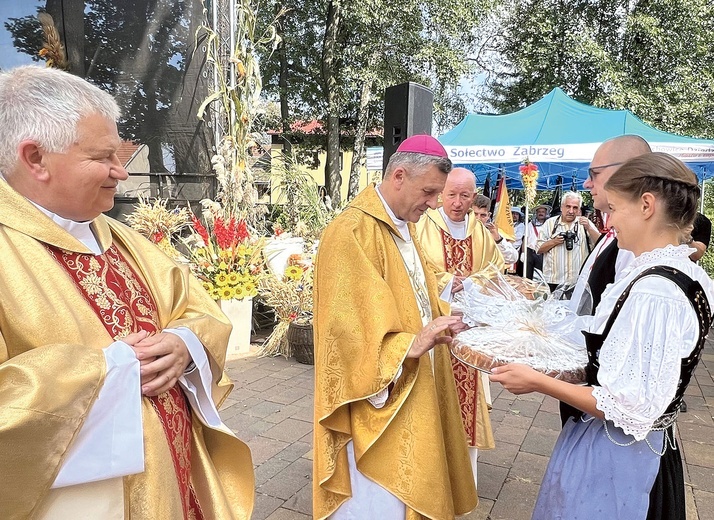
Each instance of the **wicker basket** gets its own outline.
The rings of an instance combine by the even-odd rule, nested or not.
[[[296,361],[303,364],[314,365],[314,352],[313,329],[312,324],[302,324],[291,322],[286,335],[290,350]]]

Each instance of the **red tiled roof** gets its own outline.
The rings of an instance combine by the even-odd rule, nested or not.
[[[135,142],[124,140],[126,141],[122,141],[121,145],[117,151],[117,156],[123,166],[126,166],[136,152],[141,146],[141,144],[133,143]]]
[[[295,133],[308,134],[324,134],[326,130],[323,122],[316,120],[297,120],[290,125],[290,131]],[[366,131],[366,136],[371,137],[383,137],[383,129],[379,128]],[[270,135],[278,135],[283,133],[279,130],[269,130],[266,132]]]
[[[321,121],[315,120],[309,121],[296,121],[290,125],[292,132],[299,132],[307,134],[319,132],[322,133],[323,131],[323,125]]]

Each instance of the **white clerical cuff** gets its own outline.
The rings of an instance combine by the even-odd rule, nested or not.
[[[182,327],[175,329],[167,329],[163,331],[178,335],[186,345],[195,367],[182,375],[179,379],[179,383],[182,387],[192,409],[205,425],[232,435],[231,430],[224,425],[213,400],[211,391],[213,378],[209,360],[203,345],[195,334],[187,328]]]
[[[376,394],[368,398],[368,400],[375,408],[379,409],[383,407],[388,399],[389,395],[389,388],[385,387]],[[402,364],[398,368],[396,375],[390,384],[396,383],[402,373],[403,369]]]
[[[453,275],[450,280],[442,291],[439,298],[448,303],[451,303],[452,299],[452,291],[453,285],[455,278]]]
[[[106,375],[104,383],[95,402],[90,410],[82,427],[71,446],[52,488],[58,488],[92,482],[144,472],[144,457],[141,386],[140,381],[140,365],[132,348],[122,341],[116,341],[103,350],[106,361]]]
[[[463,283],[463,290],[467,292],[471,291],[474,285],[474,281],[469,278],[465,278],[462,283]]]

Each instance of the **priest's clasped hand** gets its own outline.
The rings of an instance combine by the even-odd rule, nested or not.
[[[452,286],[452,291],[451,289],[452,294],[456,294],[457,292],[462,291],[464,287],[463,284],[463,280],[467,277],[459,276],[454,276],[454,280]]]
[[[141,365],[140,372],[141,376],[142,394],[149,396],[156,396],[174,387],[191,360],[186,344],[180,337],[174,334],[164,332],[149,336],[145,333],[139,332],[145,336],[137,341],[133,338],[133,334],[124,339],[133,349]],[[132,345],[128,340],[133,341]]]
[[[448,329],[457,330],[463,330],[464,325],[460,316],[441,316],[428,323],[416,336],[407,355],[407,358],[419,358],[439,343],[447,344],[451,342],[451,337],[441,334]]]

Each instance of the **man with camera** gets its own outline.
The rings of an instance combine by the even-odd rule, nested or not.
[[[560,285],[565,285],[564,297],[569,297],[571,290],[577,279],[582,265],[591,250],[591,242],[596,241],[600,234],[596,226],[586,218],[581,216],[582,196],[577,192],[566,192],[563,196],[561,206],[561,214],[546,220],[541,229],[536,245],[536,252],[543,255],[543,275],[552,292]]]

